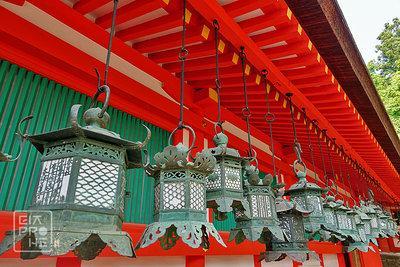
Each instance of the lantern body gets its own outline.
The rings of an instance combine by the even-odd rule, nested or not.
[[[240,210],[247,216],[249,216],[249,202],[244,198],[243,183],[243,172],[242,163],[243,159],[237,150],[227,147],[228,137],[222,133],[218,133],[213,139],[216,147],[209,149],[210,153],[216,158],[216,164],[213,173],[208,176],[206,185],[207,207],[212,208],[217,220],[224,220],[227,218],[226,213],[233,211],[233,208]]]
[[[245,214],[241,208],[234,208],[234,215],[236,223],[236,228],[231,230],[229,241],[236,239],[236,243],[240,243],[247,239],[253,241],[257,240],[261,243],[266,243],[269,238],[271,238],[271,234],[280,240],[284,240],[282,229],[280,228],[275,205],[275,196],[269,184],[269,182],[261,181],[259,177],[259,171],[253,166],[246,166],[244,189],[244,196],[250,204],[250,210],[249,215]]]
[[[90,260],[97,256],[106,245],[112,246],[113,250],[125,256],[134,256],[130,238],[128,234],[121,231],[123,216],[125,189],[125,173],[127,168],[134,168],[141,167],[141,153],[142,143],[123,140],[115,133],[104,129],[109,119],[109,115],[105,113],[102,118],[97,117],[100,112],[100,108],[93,108],[86,111],[84,115],[87,126],[82,127],[76,123],[77,118],[71,117],[72,127],[39,135],[28,136],[28,140],[42,153],[40,177],[35,188],[32,204],[28,216],[34,218],[41,215],[41,211],[51,211],[52,216],[47,216],[39,220],[29,220],[29,227],[42,228],[47,229],[46,235],[52,235],[51,244],[34,244],[33,240],[37,239],[34,234],[28,238],[25,233],[18,233],[16,240],[22,239],[22,246],[26,252],[21,253],[21,258],[34,258],[41,254],[54,256],[64,254],[71,250],[81,259]],[[77,114],[80,105],[74,105],[71,110],[71,114]],[[29,252],[37,249],[41,252]]]
[[[339,205],[335,200],[333,196],[327,196],[324,200],[324,204],[323,204],[325,220],[324,230],[324,239],[333,242],[343,241],[347,238],[343,234],[339,229],[338,224],[338,222],[335,215],[335,211],[339,206]]]
[[[323,238],[321,225],[325,225],[325,218],[322,199],[321,195],[326,191],[314,183],[307,182],[306,178],[305,173],[299,171],[299,181],[291,186],[287,191],[286,194],[291,196],[291,199],[304,210],[312,210],[312,213],[303,219],[307,239],[311,239],[320,240]]]
[[[362,252],[368,252],[368,250],[370,250],[374,252],[376,251],[372,248],[374,247],[369,246],[369,241],[368,236],[366,232],[366,224],[370,223],[369,222],[369,219],[367,215],[358,211],[359,210],[355,210],[356,214],[354,216],[356,226],[359,238],[361,238],[359,240],[351,243],[347,242],[344,242],[345,248],[345,249],[348,253],[356,249]]]
[[[337,200],[338,206],[335,211],[335,215],[340,233],[344,236],[346,236],[346,242],[353,242],[361,240],[359,239],[357,228],[356,230],[355,217],[354,219],[355,212],[350,209],[344,205],[342,200]]]
[[[158,153],[154,157],[156,164],[148,168],[149,174],[155,178],[155,185],[154,192],[155,196],[154,217],[155,222],[147,226],[137,246],[138,247],[146,247],[160,240],[161,247],[164,249],[170,249],[175,245],[177,240],[181,237],[183,242],[193,248],[202,247],[208,250],[208,236],[211,235],[215,237],[219,243],[225,246],[224,242],[212,224],[207,222],[206,195],[206,181],[207,177],[213,170],[215,166],[215,158],[206,150],[201,153],[197,153],[193,163],[187,160],[189,149],[181,144],[176,146],[167,146],[162,152]]]
[[[306,239],[303,221],[304,216],[306,216],[311,213],[311,211],[303,210],[301,206],[297,205],[294,201],[289,201],[282,198],[283,193],[276,198],[276,205],[280,226],[283,231],[285,239],[281,240],[273,237],[270,246],[267,245],[267,251],[261,255],[267,262],[274,261],[278,261],[288,257],[297,262],[304,262],[311,257],[317,259],[319,259],[318,255],[314,252],[308,250],[308,240]]]

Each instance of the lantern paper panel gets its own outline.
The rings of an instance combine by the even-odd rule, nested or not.
[[[147,167],[147,171],[155,180],[155,203],[154,218],[155,222],[147,226],[136,248],[144,248],[154,243],[159,240],[160,244],[163,249],[169,249],[173,247],[178,239],[181,237],[183,242],[193,248],[203,247],[205,249],[209,249],[209,235],[213,236],[221,245],[225,246],[224,242],[212,223],[207,222],[206,195],[206,182],[207,176],[211,174],[215,167],[216,161],[214,157],[208,150],[204,150],[196,155],[193,161],[188,161],[189,149],[180,143],[176,146],[166,146],[163,151],[155,154],[155,165]]]
[[[21,258],[34,258],[42,254],[53,256],[60,255],[73,251],[80,259],[89,260],[95,258],[103,249],[107,245],[120,254],[131,257],[135,256],[129,235],[121,230],[123,215],[125,188],[125,171],[129,168],[137,168],[142,166],[141,151],[151,137],[149,131],[145,142],[131,142],[120,138],[118,134],[105,129],[110,119],[107,113],[99,117],[101,110],[97,108],[92,108],[86,111],[83,116],[87,126],[82,127],[77,122],[77,116],[80,105],[75,105],[71,108],[70,119],[71,127],[39,135],[27,136],[28,140],[42,153],[40,176],[34,192],[33,200],[28,217],[34,218],[40,215],[42,211],[51,211],[52,217],[44,216],[40,221],[28,219],[28,227],[47,229],[40,237],[52,241],[47,245],[40,242],[35,233],[16,232],[16,241],[21,240],[25,252],[21,252]],[[3,240],[2,251],[12,246],[12,233]]]
[[[254,166],[249,164],[249,162],[245,162],[244,183],[244,195],[250,204],[250,217],[241,208],[234,208],[234,214],[236,223],[236,227],[231,230],[229,239],[230,241],[234,240],[238,244],[242,242],[246,239],[252,241],[258,241],[261,243],[265,243],[273,236],[281,240],[284,240],[282,228],[280,228],[275,206],[275,196],[270,185],[271,182],[270,175],[266,175],[263,179],[260,179],[259,174],[259,170]]]
[[[234,208],[242,210],[245,215],[249,217],[250,215],[249,211],[250,211],[248,200],[244,198],[243,185],[243,170],[242,163],[243,159],[237,150],[227,147],[228,141],[228,137],[223,133],[219,133],[214,136],[213,140],[216,147],[209,149],[210,153],[216,158],[216,164],[213,173],[208,176],[206,185],[207,207],[212,209],[217,220],[225,220],[228,212],[232,212]]]

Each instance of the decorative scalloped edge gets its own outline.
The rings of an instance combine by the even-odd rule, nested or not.
[[[40,253],[44,255],[55,256],[64,255],[73,250],[77,247],[83,242],[87,240],[92,234],[96,235],[109,247],[115,252],[123,256],[132,257],[136,257],[132,245],[132,241],[128,233],[122,231],[118,231],[114,233],[105,234],[97,233],[84,232],[80,233],[72,232],[62,232],[58,231],[53,233],[52,244],[52,250],[48,251],[41,251]],[[0,255],[9,249],[24,238],[28,234],[21,234],[17,231],[17,236],[14,243],[13,233],[8,233],[0,245]],[[43,248],[39,243],[38,245],[39,249]]]
[[[217,209],[220,213],[221,212],[225,213],[233,211],[232,205],[233,203],[233,201],[237,201],[241,203],[243,208],[243,212],[246,217],[249,218],[251,217],[250,211],[250,207],[248,202],[247,199],[239,199],[227,197],[219,197],[221,198],[216,198],[215,201],[218,206]]]
[[[239,234],[245,237],[246,239],[254,242],[260,239],[264,230],[269,230],[272,234],[275,237],[281,241],[285,241],[284,234],[283,230],[278,226],[273,226],[271,227],[252,227],[239,229],[237,228],[233,229],[230,234],[229,241],[231,241],[235,239],[236,243],[238,244],[244,241],[245,240],[239,240],[236,238]]]
[[[279,261],[284,259],[287,257],[294,261],[302,263],[312,258],[316,260],[320,261],[320,259],[318,255],[313,251],[268,251],[263,253],[262,253],[260,258],[265,260],[267,262],[275,261]]]
[[[225,243],[212,223],[191,221],[187,221],[185,222],[156,222],[148,225],[145,230],[140,239],[135,249],[144,248],[154,243],[164,236],[168,228],[170,228],[173,224],[177,229],[176,234],[181,237],[182,241],[192,248],[196,248],[200,247],[201,243],[201,229],[204,225],[208,236],[213,236],[222,246],[226,247]]]

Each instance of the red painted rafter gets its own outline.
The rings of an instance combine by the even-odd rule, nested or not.
[[[110,2],[110,0],[80,0],[74,4],[73,8],[80,13],[84,15],[91,12],[96,9]]]

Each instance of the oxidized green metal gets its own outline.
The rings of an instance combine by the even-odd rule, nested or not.
[[[193,248],[201,247],[205,249],[209,249],[209,236],[211,235],[221,244],[225,246],[224,242],[212,223],[207,222],[206,195],[206,181],[207,177],[214,169],[216,161],[214,157],[208,150],[204,150],[196,155],[192,162],[187,160],[190,149],[180,143],[176,146],[170,145],[164,148],[163,152],[157,153],[154,158],[156,164],[147,167],[148,174],[155,178],[155,205],[154,216],[155,222],[147,226],[136,248],[144,248],[154,243],[159,239],[162,249],[170,249],[175,245],[177,240],[181,237],[183,242]]]
[[[328,191],[318,186],[317,184],[306,181],[306,171],[302,171],[298,170],[297,173],[295,170],[296,176],[299,180],[288,189],[285,194],[290,195],[293,200],[297,205],[301,206],[303,210],[312,210],[313,212],[303,220],[307,239],[312,240],[321,240],[323,237],[323,232],[321,226],[326,224],[325,219],[322,198],[322,194]]]
[[[355,222],[355,218],[354,217],[355,213],[356,212],[344,205],[344,203],[342,200],[338,200],[335,202],[339,205],[338,206],[335,210],[335,216],[337,221],[339,232],[344,236],[346,236],[346,240],[344,242],[350,243],[358,241],[360,241],[360,237],[359,237]]]
[[[364,213],[360,211],[359,207],[355,206],[353,209],[355,213],[354,217],[359,237],[360,237],[360,241],[357,241],[352,243],[348,243],[345,249],[348,252],[350,252],[356,249],[357,249],[363,252],[368,252],[368,250],[375,252],[375,251],[372,246],[368,246],[370,241],[369,236],[370,231],[368,225],[371,219]]]
[[[33,233],[18,231],[14,233],[16,242],[22,240],[22,246],[21,259],[31,259],[43,254],[52,256],[63,255],[70,251],[74,252],[76,256],[84,260],[90,260],[96,257],[106,245],[119,254],[130,257],[135,256],[129,235],[121,230],[123,215],[125,188],[125,173],[126,169],[142,167],[142,160],[141,151],[147,143],[150,137],[150,130],[144,142],[131,142],[120,138],[118,134],[105,129],[110,119],[109,115],[103,111],[98,108],[91,108],[85,112],[83,116],[87,126],[79,126],[77,117],[80,105],[75,105],[71,108],[70,119],[71,127],[42,134],[29,136],[25,136],[36,148],[42,155],[41,172],[35,191],[32,205],[28,214],[29,218],[34,218],[41,215],[40,211],[51,211],[53,216],[46,216],[39,220],[29,220],[27,228],[31,227],[48,229],[38,237]],[[13,233],[8,233],[0,247],[0,253],[9,249],[13,243]],[[37,241],[44,235],[53,237],[46,240],[53,240],[47,245]]]
[[[328,240],[328,241],[336,243],[340,241],[344,241],[346,238],[340,230],[339,230],[338,226],[338,222],[335,215],[335,210],[340,206],[335,200],[334,196],[328,195],[324,198],[323,210],[324,208],[325,223],[322,227],[325,231],[324,230],[323,236],[324,240]]]
[[[305,210],[293,200],[289,201],[282,198],[285,189],[281,188],[278,192],[278,195],[276,199],[276,208],[280,222],[280,226],[283,230],[285,240],[280,240],[274,237],[273,236],[272,241],[266,244],[266,252],[261,254],[261,258],[268,262],[282,260],[287,257],[298,262],[304,262],[311,257],[315,259],[319,260],[318,255],[314,252],[308,250],[307,240],[305,236],[305,230],[303,222],[304,217],[310,214],[313,210]]]
[[[347,252],[350,252],[357,249],[363,252],[367,252],[369,248],[369,243],[367,243],[364,222],[361,220],[360,215],[355,208],[348,208],[347,215],[347,228],[350,229],[345,231],[349,237],[343,242],[344,248]],[[347,233],[350,232],[350,234]]]
[[[234,212],[236,224],[236,228],[232,229],[230,233],[229,241],[235,240],[238,245],[246,239],[253,241],[257,240],[261,243],[265,243],[271,239],[271,234],[279,240],[284,240],[283,232],[279,225],[275,204],[275,196],[271,187],[272,175],[267,175],[261,180],[259,176],[259,171],[256,167],[252,165],[246,160],[244,163],[244,195],[250,204],[250,217],[244,214],[243,210],[237,207],[234,208]]]
[[[360,200],[360,206],[355,208],[357,209],[356,210],[360,216],[361,219],[364,223],[366,238],[368,243],[371,242],[376,245],[378,246],[378,241],[377,243],[376,237],[373,233],[371,223],[372,225],[372,218],[370,215],[376,212],[372,209],[372,210],[367,206],[366,206],[364,201],[362,200]]]
[[[210,153],[216,158],[216,164],[213,173],[208,176],[206,186],[207,207],[212,208],[217,220],[225,220],[227,217],[226,213],[233,211],[233,207],[242,210],[245,216],[250,217],[250,213],[249,202],[244,197],[243,184],[243,176],[242,163],[243,159],[237,150],[232,148],[227,147],[228,142],[228,138],[224,133],[220,132],[214,136],[213,140],[216,146],[216,147],[209,149]]]

